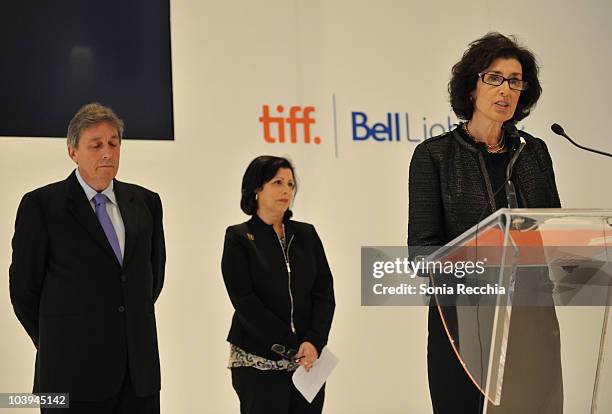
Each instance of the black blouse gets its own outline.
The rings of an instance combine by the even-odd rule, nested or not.
[[[509,160],[509,154],[507,151],[499,153],[490,153],[481,145],[478,146],[483,154],[488,175],[492,185],[493,191],[497,191],[495,198],[496,209],[504,208],[507,207],[506,193],[504,184],[506,177],[506,170]],[[463,128],[460,128],[459,131],[464,139],[471,140]]]

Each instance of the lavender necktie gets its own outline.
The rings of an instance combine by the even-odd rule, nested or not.
[[[107,196],[101,193],[99,193],[94,196],[96,215],[112,248],[120,264],[122,264],[122,255],[117,235],[106,209]]]

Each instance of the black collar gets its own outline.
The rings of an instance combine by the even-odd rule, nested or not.
[[[272,224],[268,224],[263,221],[257,214],[253,214],[251,218],[248,222],[251,227],[252,225],[253,231],[258,230],[267,233],[276,235],[275,231]],[[296,228],[295,223],[291,220],[286,217],[282,220],[285,228],[285,237],[288,239],[296,233]]]
[[[459,142],[463,146],[473,152],[481,152],[486,153],[487,151],[486,144],[481,142],[476,142],[468,136],[466,132],[460,124],[456,124],[456,128],[452,131],[453,135]],[[514,152],[518,146],[520,142],[519,137],[515,135],[509,134],[505,137],[506,141],[506,144],[509,154]]]

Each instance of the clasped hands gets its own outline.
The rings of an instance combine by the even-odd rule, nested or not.
[[[296,360],[298,364],[304,367],[308,373],[312,367],[312,366],[318,357],[318,353],[314,345],[309,342],[305,341],[300,346],[296,355]]]

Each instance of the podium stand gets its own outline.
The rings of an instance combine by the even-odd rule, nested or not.
[[[452,347],[468,375],[485,397],[483,413],[612,413],[612,363],[605,364],[606,351],[611,350],[609,309],[612,301],[612,210],[550,209],[501,209],[427,257],[424,261],[432,263],[472,264],[470,268],[477,271],[460,277],[428,271],[431,285],[441,290],[433,296]],[[446,294],[449,286],[455,288],[455,295]],[[459,286],[469,294],[458,294]]]

